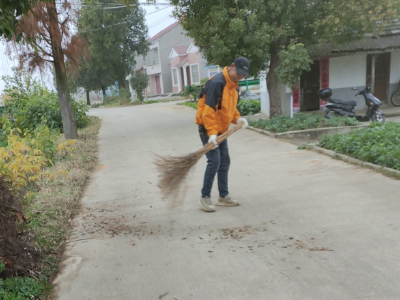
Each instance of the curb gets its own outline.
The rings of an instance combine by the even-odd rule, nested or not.
[[[272,133],[268,131],[260,129],[250,126],[249,126],[246,128],[256,132],[266,135],[267,135],[274,138],[276,137],[276,133]]]
[[[387,175],[390,175],[398,179],[400,179],[400,171],[393,169],[374,164],[367,162],[362,161],[358,159],[343,154],[337,153],[334,151],[323,148],[320,147],[314,144],[310,144],[305,147],[309,146],[312,150],[332,157],[333,158],[342,160],[342,161],[361,166],[372,169],[381,173],[383,173]]]
[[[312,129],[292,131],[280,133],[273,133],[266,130],[260,129],[250,126],[246,127],[249,129],[275,138],[296,138],[312,140],[316,140],[320,139],[324,135],[339,133],[346,133],[351,131],[369,127],[369,124],[365,124],[361,125],[353,126],[331,127],[325,127]]]

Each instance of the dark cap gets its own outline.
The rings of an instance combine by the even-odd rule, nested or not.
[[[249,75],[250,63],[248,59],[244,57],[240,56],[242,57],[237,57],[233,62],[235,65],[237,74],[246,76],[247,78]]]

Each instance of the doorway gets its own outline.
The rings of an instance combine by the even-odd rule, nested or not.
[[[160,74],[156,74],[155,77],[156,92],[158,95],[161,94],[160,76]]]
[[[384,53],[376,55],[371,54],[367,55],[367,73],[366,84],[370,84],[372,88],[373,95],[383,102],[387,103],[389,95],[390,71],[391,57],[391,53]]]
[[[311,111],[320,109],[320,100],[318,95],[318,91],[320,88],[320,62],[315,60],[311,66],[311,70],[302,74],[300,77],[300,85],[301,89],[300,94],[301,94],[300,107],[300,111]]]

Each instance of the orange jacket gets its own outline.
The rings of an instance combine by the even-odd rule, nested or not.
[[[225,67],[223,71],[210,78],[207,82],[201,93],[198,101],[197,112],[195,120],[195,123],[199,125],[203,125],[207,131],[207,136],[221,134],[227,131],[231,123],[236,124],[236,121],[240,118],[240,114],[237,109],[237,105],[239,96],[238,92],[239,90],[238,84],[231,80],[228,74],[227,67]]]

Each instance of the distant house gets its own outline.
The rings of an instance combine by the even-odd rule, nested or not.
[[[152,96],[179,92],[183,89],[185,85],[200,84],[200,80],[210,76],[210,67],[212,72],[217,66],[207,66],[207,62],[202,56],[198,49],[195,45],[193,39],[185,35],[185,32],[177,21],[149,39],[150,49],[146,57],[140,56],[136,58],[136,70],[141,70],[149,76],[149,85],[146,92],[148,96]],[[134,94],[132,88],[130,87],[131,93]],[[130,80],[130,75],[125,79]]]
[[[192,41],[189,46],[176,46],[172,47],[169,57],[170,61],[172,81],[172,91],[177,92],[182,91],[186,85],[199,85],[201,79],[209,77],[209,73],[206,68],[207,62],[202,56],[198,49]]]
[[[317,110],[324,106],[324,102],[319,99],[317,93],[320,88],[329,87],[333,89],[333,98],[345,100],[357,100],[359,110],[364,107],[364,99],[361,97],[356,97],[352,87],[363,88],[367,84],[371,84],[373,89],[372,93],[383,102],[388,103],[392,94],[398,86],[400,78],[400,24],[393,24],[384,31],[382,35],[368,37],[362,40],[340,45],[327,44],[308,46],[309,53],[314,62],[310,71],[303,74],[300,78],[300,90],[294,91],[293,96],[294,107],[300,107],[301,111]]]

